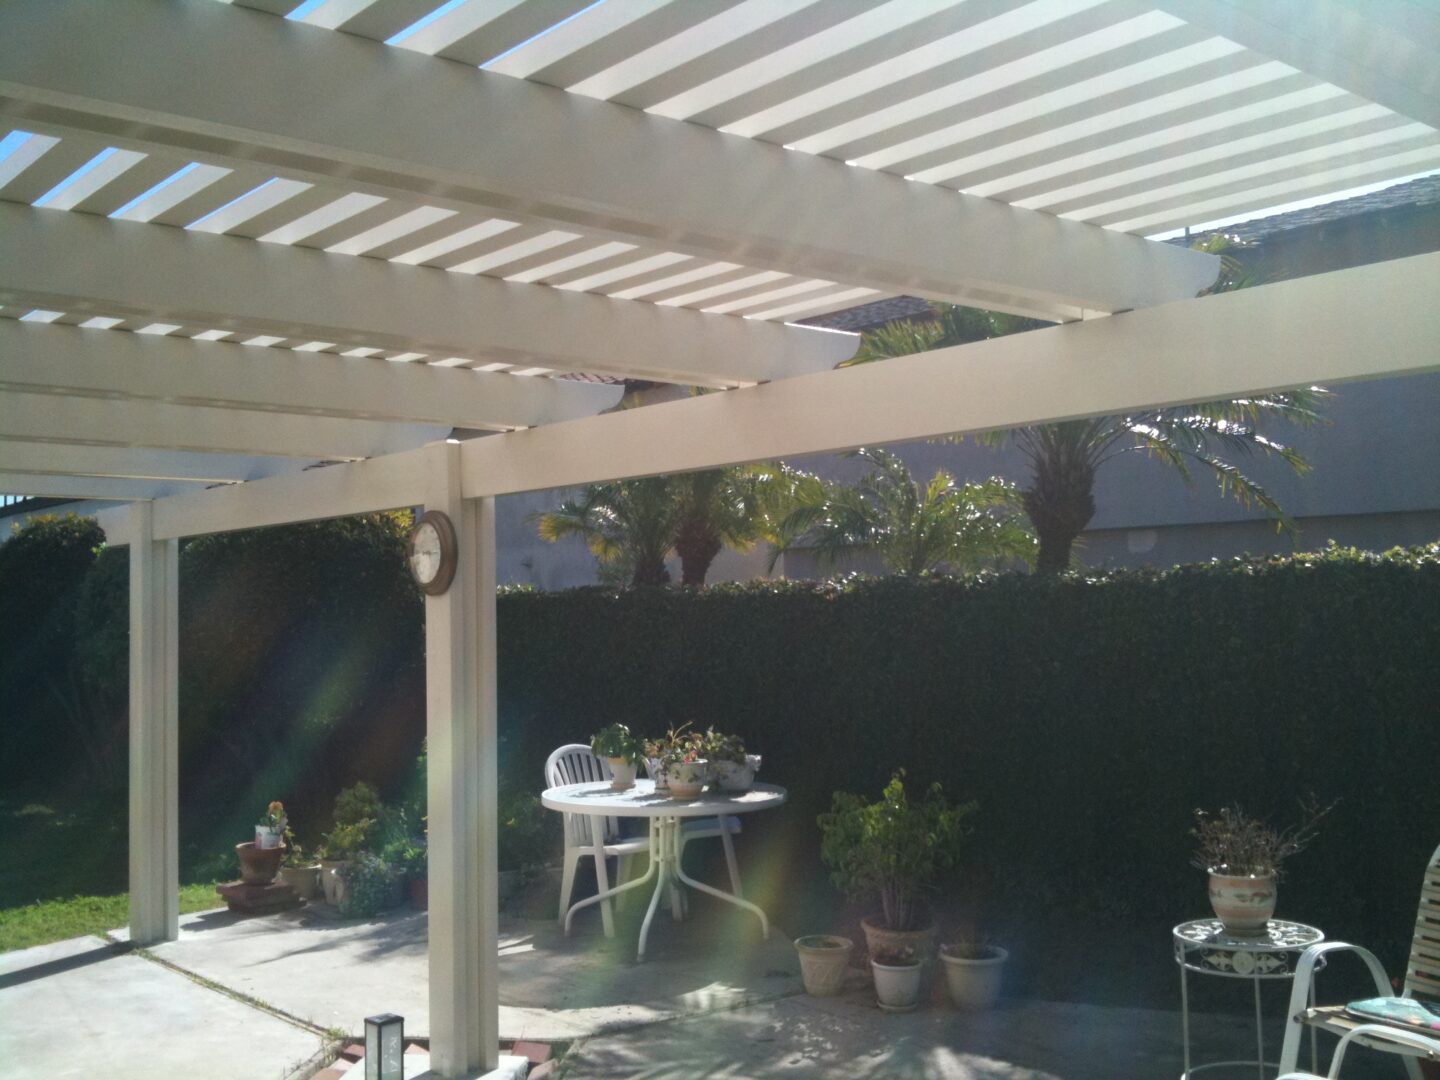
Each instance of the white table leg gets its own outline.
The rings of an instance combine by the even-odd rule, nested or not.
[[[565,934],[569,936],[572,918],[576,912],[585,907],[608,900],[616,895],[641,886],[647,883],[660,872],[657,854],[656,832],[652,823],[650,842],[649,864],[644,875],[580,901],[570,907],[565,918]],[[664,884],[663,874],[656,893]],[[614,936],[611,932],[606,936]]]
[[[768,940],[769,934],[769,926],[768,919],[764,911],[756,905],[739,897],[714,888],[687,875],[676,858],[674,868],[677,879],[686,885],[750,911],[760,920],[764,937]],[[680,824],[679,819],[666,820],[677,836]]]

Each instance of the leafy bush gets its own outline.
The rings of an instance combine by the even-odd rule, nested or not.
[[[398,873],[380,857],[372,854],[362,854],[350,862],[342,871],[345,887],[344,894],[339,906],[340,915],[349,918],[372,917],[398,905],[401,899],[400,890],[401,881]]]
[[[902,771],[893,775],[880,800],[871,804],[858,795],[836,792],[831,811],[818,817],[822,837],[821,856],[831,868],[833,882],[844,894],[859,898],[879,897],[886,927],[898,931],[923,929],[930,916],[924,905],[929,894],[956,865],[967,829],[964,822],[975,812],[978,804],[950,805],[939,784],[932,784],[921,800],[911,800],[905,790]]]

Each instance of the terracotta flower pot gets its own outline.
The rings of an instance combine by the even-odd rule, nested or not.
[[[811,935],[797,939],[794,943],[800,960],[803,983],[807,993],[813,996],[831,996],[839,993],[843,986],[845,976],[853,949],[853,942],[847,938],[829,935]]]
[[[998,1000],[1004,963],[1008,958],[1008,951],[997,946],[983,946],[976,950],[981,956],[954,955],[945,948],[939,954],[943,962],[949,995],[956,1007],[965,1010],[980,1010],[992,1007]]]
[[[257,847],[253,841],[234,845],[239,858],[241,867],[241,880],[244,884],[265,885],[273,881],[279,868],[285,849],[281,847],[263,850]]]
[[[1256,935],[1264,932],[1269,919],[1273,916],[1276,904],[1276,876],[1274,872],[1262,875],[1232,875],[1211,870],[1209,878],[1209,898],[1215,914],[1229,933],[1243,935]]]
[[[883,916],[875,915],[863,919],[861,924],[866,936],[867,949],[871,957],[887,953],[892,955],[911,948],[923,962],[928,962],[933,952],[935,931],[934,924],[918,930],[903,931],[891,930],[883,926]]]

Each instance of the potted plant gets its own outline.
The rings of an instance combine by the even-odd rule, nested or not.
[[[698,798],[710,777],[709,763],[703,752],[703,738],[699,733],[687,731],[688,723],[677,729],[670,729],[664,737],[645,742],[645,755],[647,767],[656,782],[656,793],[669,793],[673,799],[686,800]]]
[[[1003,966],[1009,955],[1007,949],[982,941],[960,940],[942,946],[940,953],[950,998],[957,1008],[968,1010],[982,1010],[992,1007],[999,998]]]
[[[267,850],[279,848],[282,844],[287,824],[287,820],[283,804],[278,801],[271,801],[257,823],[255,831],[255,844],[258,849]]]
[[[807,993],[813,996],[831,996],[839,993],[843,986],[844,978],[853,949],[853,943],[850,939],[834,935],[810,935],[799,938],[794,942],[800,960],[802,979]]]
[[[704,754],[710,763],[711,774],[714,780],[722,790],[741,792],[751,790],[760,764],[760,755],[747,754],[741,736],[718,733],[713,728],[707,731],[703,741]]]
[[[1208,872],[1210,904],[1227,932],[1244,936],[1263,933],[1274,913],[1282,862],[1307,846],[1316,837],[1319,823],[1334,807],[1334,803],[1322,809],[1313,798],[1301,802],[1301,819],[1296,825],[1278,832],[1259,820],[1246,815],[1238,806],[1225,807],[1213,815],[1199,809],[1195,811],[1196,824],[1191,833],[1199,843],[1191,865]]]
[[[899,1012],[910,1011],[918,1002],[921,985],[922,967],[920,955],[913,946],[885,948],[871,954],[871,967],[879,1005],[883,1010]]]
[[[855,794],[836,792],[830,812],[817,818],[822,834],[821,858],[830,866],[833,883],[852,899],[878,897],[881,910],[861,920],[871,956],[911,948],[922,958],[929,956],[934,930],[927,899],[942,877],[954,869],[967,831],[966,822],[978,804],[951,805],[938,784],[932,785],[922,799],[912,801],[906,793],[903,770],[895,772],[878,802],[870,803]]]
[[[623,724],[613,723],[591,737],[591,752],[607,760],[612,773],[611,788],[618,791],[627,789],[633,786],[638,767],[644,756],[644,743]]]
[[[298,897],[308,900],[316,896],[320,891],[321,886],[320,881],[321,867],[318,861],[308,856],[294,836],[293,831],[287,826],[284,832],[284,852],[279,873],[282,880],[293,888]]]
[[[396,906],[400,901],[400,874],[379,856],[365,852],[348,861],[341,874],[344,882],[344,890],[338,904],[340,914],[347,918],[371,917]]]

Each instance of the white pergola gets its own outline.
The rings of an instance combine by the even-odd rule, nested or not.
[[[1440,11],[1414,0],[279,0],[10,0],[0,7],[0,491],[117,500],[101,519],[111,544],[129,544],[131,573],[130,928],[138,944],[177,936],[177,551],[181,537],[420,504],[449,513],[463,542],[450,592],[426,599],[432,1062],[446,1076],[493,1068],[497,1052],[494,498],[503,494],[1440,368],[1440,255],[1421,256],[1202,299],[1218,260],[1146,236],[1440,167]],[[833,371],[858,341],[793,322],[903,293],[1041,317],[1059,326],[881,365]],[[571,377],[579,372],[654,380],[726,391],[619,412],[620,387]]]

